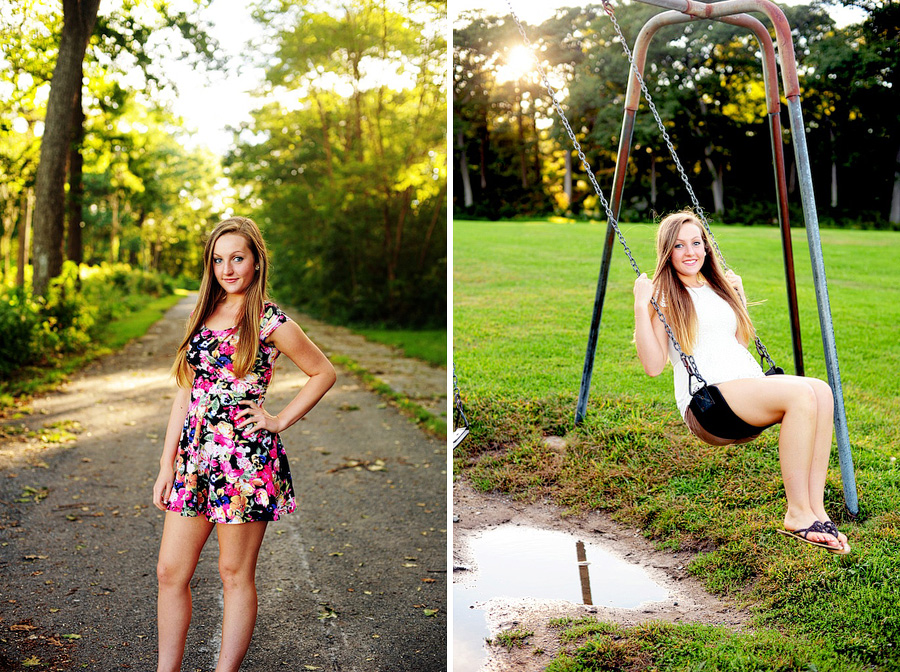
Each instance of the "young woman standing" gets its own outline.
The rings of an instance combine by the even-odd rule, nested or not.
[[[333,385],[336,378],[332,365],[296,324],[267,299],[268,254],[259,228],[249,218],[235,217],[218,223],[206,241],[200,295],[190,319],[173,368],[178,386],[168,424],[159,473],[153,488],[153,504],[166,513],[157,569],[159,588],[158,617],[159,641],[158,672],[180,671],[192,609],[190,583],[204,544],[214,527],[219,541],[219,568],[224,594],[222,641],[216,672],[237,672],[249,646],[257,615],[256,564],[267,523],[295,510],[295,500],[287,458],[279,434],[307,414]],[[310,378],[285,409],[273,416],[263,405],[275,360],[282,352]]]

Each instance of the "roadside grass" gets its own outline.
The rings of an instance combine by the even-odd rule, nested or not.
[[[356,361],[343,355],[335,355],[330,359],[334,363],[342,366],[360,378],[369,389],[377,393],[389,402],[394,404],[400,411],[427,432],[440,439],[447,440],[447,424],[445,419],[434,415],[427,409],[409,399],[406,395],[395,391],[386,383],[372,374]]]
[[[433,365],[447,367],[447,329],[433,330],[406,330],[380,329],[365,327],[352,327],[354,331],[361,334],[369,340],[396,347],[402,351],[405,356],[420,359]]]
[[[827,484],[826,506],[854,547],[850,556],[837,556],[778,536],[785,499],[777,458],[777,427],[744,446],[709,447],[688,435],[674,405],[671,370],[654,380],[643,374],[633,347],[633,272],[616,244],[595,362],[591,398],[585,422],[576,429],[573,420],[606,224],[552,224],[545,221],[492,223],[457,221],[454,225],[454,361],[472,433],[454,454],[454,474],[468,478],[477,489],[504,491],[524,501],[551,500],[574,512],[604,508],[624,523],[638,526],[663,549],[695,550],[689,569],[710,590],[749,608],[755,615],[754,632],[675,625],[618,629],[613,645],[589,634],[579,645],[567,644],[551,670],[657,669],[900,669],[900,467],[895,460],[900,449],[900,270],[895,261],[900,245],[900,233],[822,230],[821,234],[862,516],[855,522],[846,514],[835,448]],[[730,265],[742,278],[753,306],[750,313],[770,353],[790,374],[793,365],[779,231],[773,227],[716,226],[714,232]],[[805,230],[797,229],[793,238],[806,374],[826,378]],[[654,225],[626,224],[622,228],[640,266],[652,273]],[[548,435],[565,436],[568,448],[561,454],[542,445]],[[623,649],[630,664],[608,667],[606,651]],[[575,653],[586,646],[597,648],[596,653]]]
[[[0,414],[5,409],[25,403],[28,397],[51,390],[66,380],[68,376],[96,359],[119,349],[131,340],[140,336],[170,308],[188,294],[185,290],[176,289],[174,294],[158,297],[149,297],[142,307],[108,323],[97,341],[93,342],[86,352],[58,357],[50,366],[30,366],[21,368],[10,380],[0,381]]]

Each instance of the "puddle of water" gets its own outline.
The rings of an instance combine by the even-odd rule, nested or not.
[[[453,585],[454,621],[453,672],[472,672],[480,669],[486,659],[484,641],[489,635],[483,609],[472,608],[474,604],[496,598],[527,598],[569,601],[576,604],[587,604],[623,608],[635,608],[643,603],[666,600],[668,591],[650,579],[645,570],[614,556],[595,543],[583,543],[568,533],[513,525],[505,525],[489,530],[470,540],[469,548],[477,570]]]

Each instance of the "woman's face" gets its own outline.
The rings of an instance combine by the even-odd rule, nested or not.
[[[256,261],[246,238],[239,234],[230,233],[220,236],[214,245],[212,264],[215,278],[228,295],[243,295],[252,284],[255,274]]]
[[[671,256],[672,265],[684,284],[690,286],[696,286],[698,282],[697,276],[704,263],[706,255],[704,244],[700,228],[697,224],[690,222],[682,225],[679,230]]]

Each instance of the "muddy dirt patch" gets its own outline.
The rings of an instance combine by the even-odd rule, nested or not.
[[[660,552],[636,529],[624,527],[600,511],[578,516],[564,516],[564,510],[549,503],[525,504],[500,495],[478,493],[462,478],[453,487],[454,530],[453,539],[454,586],[454,670],[501,672],[512,670],[528,672],[543,670],[560,648],[558,630],[548,625],[552,618],[593,616],[600,620],[629,626],[651,621],[724,625],[738,629],[747,627],[750,615],[708,593],[685,569],[693,554],[686,552]],[[593,564],[590,595],[570,592],[555,599],[545,591],[532,590],[533,596],[508,596],[515,592],[494,578],[495,596],[467,603],[467,587],[477,583],[483,573],[490,581],[490,561],[478,559],[479,542],[486,534],[502,530],[506,534],[517,525],[526,533],[535,530],[567,535],[571,538],[570,566],[562,571],[587,575],[586,566]],[[598,546],[617,561],[647,578],[641,583],[659,586],[661,590],[636,596],[637,603],[610,599],[610,586],[627,581],[623,577],[610,577],[608,573],[621,571],[598,562],[598,551],[588,552],[588,560],[582,560],[576,545],[577,541]],[[497,637],[508,632],[532,633],[520,641],[522,646],[503,647]],[[545,584],[553,586],[557,571],[535,565],[534,573]],[[551,536],[537,538],[533,545],[549,545]],[[482,596],[493,588],[489,586],[477,592]],[[480,621],[474,630],[473,616]],[[485,637],[493,644],[483,646]]]

